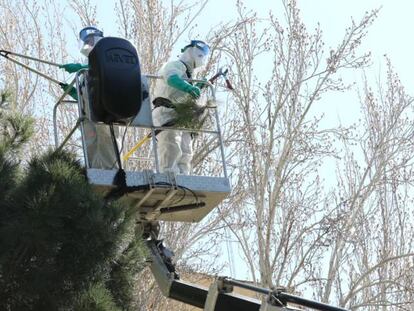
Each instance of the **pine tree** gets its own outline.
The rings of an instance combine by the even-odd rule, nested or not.
[[[29,161],[25,167],[19,160],[23,145],[28,142],[32,131],[32,120],[7,112],[3,108],[0,112],[0,299],[0,310],[103,310],[132,310],[134,305],[133,292],[133,278],[143,267],[145,249],[140,237],[135,233],[135,211],[117,202],[108,202],[94,192],[88,182],[83,168],[73,155],[63,151],[57,152],[50,151]]]

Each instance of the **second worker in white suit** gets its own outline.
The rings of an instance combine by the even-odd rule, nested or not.
[[[157,80],[155,87],[153,105],[154,103],[153,118],[154,126],[173,126],[175,115],[174,105],[184,101],[185,97],[190,96],[196,99],[200,97],[200,88],[189,83],[184,79],[191,79],[194,69],[204,66],[210,51],[209,46],[202,41],[197,40],[193,40],[181,50],[182,53],[178,60],[168,62],[160,69],[159,74],[162,78]],[[165,130],[157,134],[159,162],[161,172],[170,171],[179,174],[190,174],[191,170],[191,163],[193,155],[191,133],[182,131],[170,130]]]

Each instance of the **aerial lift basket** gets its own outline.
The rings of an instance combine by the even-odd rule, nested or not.
[[[120,166],[109,169],[91,168],[89,164],[83,123],[87,120],[100,124],[144,128],[152,133],[152,147],[151,162],[154,164],[152,170],[132,171],[125,170],[125,178],[127,190],[123,194],[121,199],[129,205],[138,209],[141,220],[153,222],[158,220],[192,222],[199,222],[212,210],[222,202],[230,192],[230,183],[227,175],[223,144],[217,109],[215,106],[210,108],[215,120],[215,129],[211,130],[197,129],[179,129],[183,131],[196,132],[203,132],[216,136],[221,155],[222,172],[221,176],[210,176],[178,175],[171,173],[161,173],[158,164],[157,143],[155,131],[174,130],[170,127],[157,127],[153,125],[151,112],[152,108],[149,93],[148,79],[158,79],[156,75],[141,75],[138,56],[134,47],[126,40],[118,38],[107,37],[100,40],[89,55],[89,70],[81,70],[76,74],[75,83],[78,93],[79,126],[81,130],[82,143],[86,169],[89,182],[98,191],[106,195],[114,192],[118,186],[115,182]],[[55,134],[55,144],[59,147],[56,119],[58,108],[63,101],[59,101],[54,108]],[[215,100],[215,92],[210,82],[200,81],[205,83],[208,87],[210,96]],[[127,162],[121,165],[128,167]]]

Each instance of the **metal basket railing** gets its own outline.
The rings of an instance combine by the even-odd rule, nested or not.
[[[155,131],[159,130],[168,131],[175,130],[196,133],[212,134],[217,136],[220,153],[223,177],[228,178],[222,134],[219,119],[219,114],[216,106],[208,107],[205,108],[214,110],[213,116],[215,125],[215,129],[197,129],[173,127],[151,126],[152,127],[136,126],[132,126],[136,128],[146,128],[151,131],[152,151],[152,156],[153,168],[158,174],[160,171],[157,143]],[[53,109],[53,124],[54,132],[55,148],[62,148],[63,146],[73,134],[78,127],[81,130],[82,142],[85,165],[88,169],[88,156],[83,129],[82,122],[87,116],[84,115],[84,106],[85,108],[84,98],[80,92],[81,83],[83,74],[88,69],[82,69],[76,73],[74,80],[69,85],[69,87],[76,85],[76,87],[78,94],[78,102],[77,100],[79,114],[79,118],[70,132],[60,144],[59,139],[57,121],[57,112],[62,103],[75,103],[75,101],[71,101],[65,100],[65,97],[68,93],[69,88],[58,100]],[[194,79],[187,79],[188,82],[204,83],[209,90],[209,100],[216,101],[215,91],[213,86],[209,81]],[[145,77],[151,79],[161,79],[161,76],[146,74]],[[125,126],[125,124],[116,124],[121,126]],[[132,160],[136,159],[138,157],[132,157]],[[128,167],[127,162],[124,166]],[[86,98],[89,98],[86,93]],[[150,159],[146,159],[147,162]]]

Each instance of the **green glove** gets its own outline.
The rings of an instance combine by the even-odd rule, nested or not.
[[[69,91],[68,94],[69,95],[73,98],[73,99],[78,100],[78,97],[76,88],[73,86],[71,86]],[[61,83],[59,84],[61,88],[62,88],[65,93],[66,91],[69,87],[69,85],[65,83]]]
[[[68,73],[74,73],[82,69],[87,69],[90,67],[87,65],[83,65],[79,63],[67,63],[69,64],[64,64],[59,66],[59,68],[65,69]]]
[[[167,84],[170,86],[187,93],[191,95],[192,97],[196,99],[200,97],[200,92],[201,94],[200,88],[197,87],[192,85],[181,78],[177,75],[171,75],[167,80]]]

